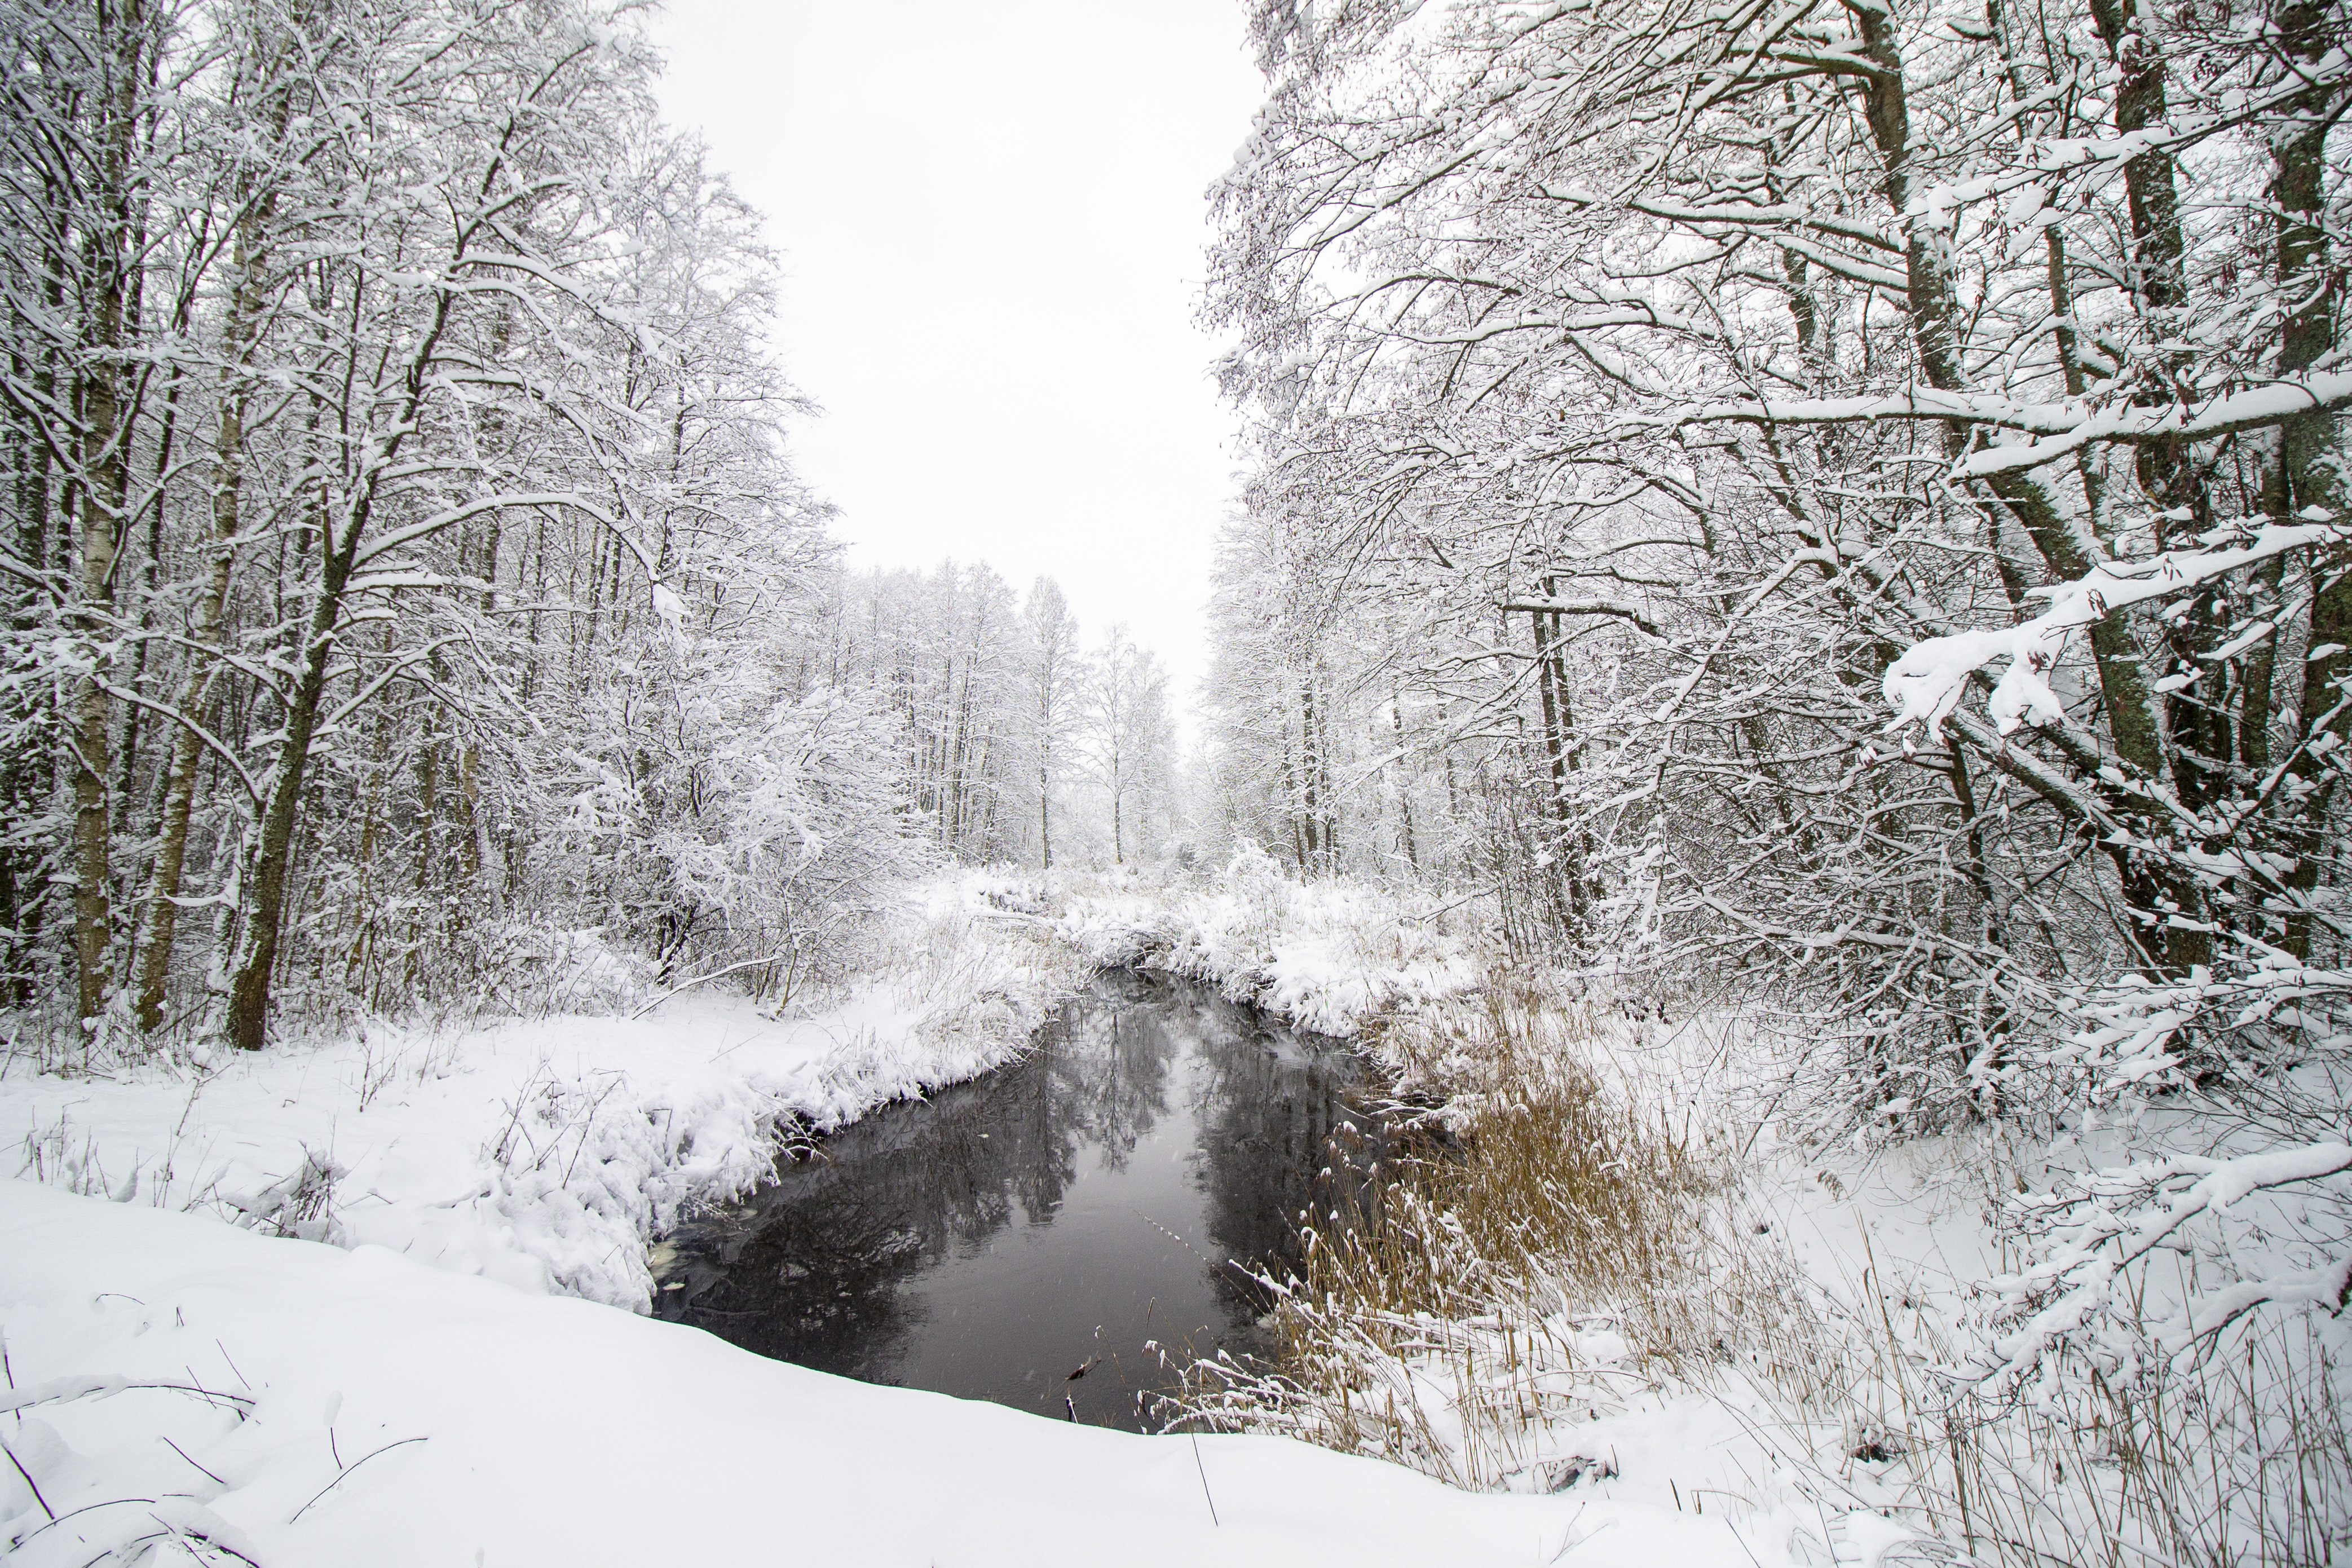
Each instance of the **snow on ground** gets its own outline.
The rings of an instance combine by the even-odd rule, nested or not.
[[[1779,1568],[1788,1552],[1722,1517],[1591,1497],[1475,1496],[1386,1465],[1265,1437],[1146,1437],[1053,1422],[981,1403],[857,1384],[752,1356],[697,1331],[434,1268],[379,1246],[348,1250],[247,1233],[210,1220],[12,1181],[0,1184],[0,1301],[12,1386],[0,1435],[33,1482],[0,1469],[0,1537],[26,1568],[137,1559],[257,1563],[572,1565],[801,1561],[971,1568],[985,1564],[1544,1564]]]
[[[1383,1371],[1439,1458],[1413,1462],[1503,1495],[1473,1495],[1386,1464],[1268,1437],[1132,1437],[932,1396],[852,1384],[751,1356],[693,1331],[606,1309],[648,1304],[646,1249],[686,1205],[745,1189],[770,1166],[782,1128],[836,1126],[883,1101],[970,1077],[1005,1061],[1089,964],[1129,964],[1197,979],[1328,1034],[1367,1034],[1475,1124],[1481,953],[1475,928],[1363,884],[1293,883],[1246,852],[1216,885],[1150,887],[1132,877],[1048,888],[1020,877],[968,875],[923,889],[886,948],[887,973],[778,1017],[714,989],[680,995],[634,1017],[572,1017],[463,1029],[385,1028],[193,1068],[62,1076],[0,1066],[0,1129],[30,1181],[0,1185],[0,1333],[22,1407],[1,1422],[0,1534],[27,1563],[90,1563],[175,1541],[194,1561],[528,1563],[804,1557],[867,1563],[1168,1562],[1864,1564],[1938,1562],[1990,1528],[2066,1559],[2088,1538],[2049,1503],[2076,1477],[2068,1513],[2116,1505],[2101,1453],[2024,1422],[1986,1425],[1945,1476],[1927,1412],[2005,1256],[2000,1209],[2061,1154],[1991,1137],[1834,1145],[1785,1134],[1759,1087],[1772,1067],[1738,1022],[1554,1001],[1579,1051],[1671,1136],[1705,1144],[1722,1174],[1701,1267],[1705,1307],[1618,1312],[1563,1283],[1482,1319],[1425,1323]],[[2064,1162],[2108,1163],[2112,1134]]]
[[[565,1017],[457,1029],[372,1024],[343,1039],[286,1044],[202,1066],[152,1063],[109,1074],[36,1073],[20,1059],[0,1071],[0,1150],[16,1150],[20,1176],[158,1208],[203,1210],[254,1229],[395,1250],[444,1269],[642,1311],[651,1304],[646,1248],[690,1202],[726,1198],[754,1185],[794,1127],[832,1128],[882,1103],[972,1077],[1012,1058],[1054,1004],[1080,982],[1083,967],[1033,924],[1000,918],[958,883],[926,888],[893,934],[887,969],[821,1002],[772,1016],[744,998],[705,988],[658,1001],[637,1017]]]
[[[1244,844],[1222,876],[1208,887],[1120,891],[1072,898],[1056,929],[1094,963],[1157,970],[1213,985],[1229,998],[1258,1006],[1298,1027],[1348,1039],[1381,1016],[1458,995],[1475,984],[1479,968],[1436,905],[1350,880],[1293,881],[1255,844]]]

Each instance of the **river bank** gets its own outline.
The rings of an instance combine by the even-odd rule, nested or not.
[[[1746,1564],[1728,1526],[1636,1504],[1468,1495],[1395,1467],[1273,1437],[1151,1438],[1041,1419],[989,1404],[856,1383],[760,1358],[695,1330],[420,1265],[383,1248],[342,1249],[250,1234],[211,1220],[0,1181],[0,1309],[14,1380],[5,1445],[41,1490],[0,1467],[0,1534],[26,1568],[145,1560],[350,1568],[810,1561],[906,1568],[1026,1568],[1036,1563],[1374,1565],[1581,1563]]]
[[[476,1022],[376,1021],[328,1036],[277,1041],[266,1051],[44,1069],[31,1055],[12,1051],[0,1067],[0,1147],[16,1151],[16,1176],[131,1205],[205,1214],[244,1228],[350,1246],[381,1246],[439,1268],[644,1312],[652,1301],[646,1249],[688,1208],[742,1193],[769,1174],[782,1145],[799,1130],[837,1127],[886,1103],[976,1077],[1019,1055],[1034,1029],[1084,980],[1085,964],[1036,924],[999,919],[969,877],[914,889],[868,972],[780,1009],[712,986],[624,998],[611,1012]]]
[[[366,1551],[321,1559],[320,1517],[375,1521],[433,1488],[507,1561],[643,1561],[672,1500],[612,1467],[640,1467],[704,1511],[679,1539],[720,1557],[779,1527],[761,1500],[781,1485],[791,1510],[836,1510],[824,1539],[855,1561],[1675,1562],[1825,1565],[2080,1559],[2121,1519],[2151,1538],[2150,1512],[2198,1493],[2191,1466],[2241,1466],[2251,1396],[2190,1366],[2168,1385],[2198,1403],[2084,1410],[1979,1401],[1954,1371],[1983,1343],[1985,1305],[2014,1266],[2007,1217],[2029,1189],[2166,1134],[2154,1115],[2053,1144],[1993,1124],[1932,1139],[1822,1134],[1783,1092],[1806,1043],[1731,1012],[1635,1006],[1593,978],[1503,962],[1474,927],[1379,888],[1285,882],[1244,862],[1224,881],[1035,883],[970,875],[933,889],[888,980],[780,1019],[718,994],[678,997],[637,1017],[418,1031],[294,1045],[196,1074],[152,1068],[110,1075],[0,1072],[0,1111],[29,1179],[0,1190],[0,1325],[13,1377],[65,1413],[32,1415],[10,1430],[22,1474],[0,1476],[0,1520],[27,1545],[49,1510],[178,1495],[205,1521],[291,1559],[394,1563],[429,1534],[366,1537]],[[1034,1024],[1095,965],[1181,977],[1246,1005],[1352,1037],[1384,1081],[1438,1107],[1461,1158],[1404,1167],[1366,1233],[1328,1223],[1262,1324],[1289,1354],[1274,1369],[1191,1361],[1192,1492],[1167,1488],[1190,1437],[1134,1449],[1017,1413],[787,1368],[678,1326],[560,1297],[644,1310],[656,1292],[645,1252],[696,1207],[751,1188],[793,1128],[848,1125],[877,1103],[968,1081],[1021,1054]],[[537,1364],[594,1315],[581,1353],[611,1362],[583,1397],[673,1435],[658,1460],[632,1427],[608,1463],[448,1346]],[[2290,1474],[2343,1451],[2339,1400],[2293,1345],[2262,1343],[2258,1393],[2305,1423],[2268,1482],[2187,1523],[2233,1531]],[[982,1152],[976,1130],[929,1174],[1018,1206],[1023,1147],[1064,1160],[1051,1139]],[[613,1554],[491,1521],[493,1498],[529,1494],[582,1517],[617,1509]],[[1267,1479],[1262,1515],[1181,1517],[1197,1496],[1205,1512],[1222,1453]],[[895,1269],[956,1230],[885,1217],[863,1255]],[[904,1493],[951,1497],[983,1521],[899,1521],[858,1535],[858,1516],[905,1511]],[[335,1397],[381,1400],[364,1431],[399,1451],[339,1447]],[[1113,1053],[1093,1106],[1115,1122],[1143,1061]],[[737,1448],[786,1480],[713,1500],[696,1477],[741,1478]],[[943,1473],[971,1466],[946,1437],[912,1446],[897,1424],[957,1435],[988,1455],[984,1484]],[[220,1403],[294,1389],[261,1438]],[[114,1378],[198,1385],[90,1405]],[[491,1458],[440,1436],[488,1427],[511,1446]],[[933,1106],[869,1129],[933,1138]],[[1085,1487],[1138,1511],[1129,1526],[1088,1513]],[[782,1277],[795,1245],[738,1238]],[[1415,1558],[1443,1527],[1473,1544]],[[1084,1363],[1057,1341],[1030,1368]],[[751,1415],[730,1403],[734,1385],[767,1391]],[[166,1510],[145,1528],[179,1530],[197,1514]]]
[[[631,1312],[651,1289],[643,1249],[686,1207],[766,1175],[782,1125],[844,1122],[898,1085],[921,1091],[1002,1062],[1026,1040],[1025,1009],[1045,1007],[1084,967],[1037,919],[994,917],[1004,897],[975,883],[958,894],[921,990],[867,992],[866,1009],[777,1021],[721,997],[679,998],[638,1019],[565,1019],[283,1049],[181,1081],[163,1068],[101,1078],[15,1071],[0,1078],[0,1105],[23,1140],[26,1179],[0,1182],[0,1321],[12,1386],[0,1518],[14,1557],[37,1568],[174,1554],[197,1563],[512,1564],[750,1560],[789,1548],[818,1559],[887,1564],[1546,1563],[1747,1564],[1759,1541],[1642,1500],[1473,1496],[1384,1463],[1272,1437],[1144,1437],[807,1371]]]

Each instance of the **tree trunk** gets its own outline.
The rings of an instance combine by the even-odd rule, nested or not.
[[[2282,212],[2276,244],[2276,265],[2283,289],[2294,305],[2283,332],[2278,364],[2282,375],[2306,370],[2334,350],[2338,334],[2326,237],[2318,219],[2323,207],[2329,94],[2318,89],[2294,105],[2305,129],[2274,145],[2277,172],[2274,189]],[[2308,645],[2336,650],[2306,665],[2296,728],[2298,737],[2311,740],[2323,728],[2352,740],[2352,716],[2330,715],[2345,695],[2340,684],[2352,670],[2352,575],[2314,562]],[[2289,419],[2279,430],[2273,464],[2265,477],[2265,510],[2284,521],[2309,506],[2340,514],[2344,503],[2335,455],[2336,419],[2307,413]],[[2288,836],[2297,856],[2287,883],[2300,894],[2317,886],[2321,843],[2337,794],[2335,770],[2320,766],[2315,790],[2297,806]],[[2282,8],[2278,20],[2282,45],[2302,62],[2316,61],[2343,41],[2347,29],[2341,11],[2305,0]],[[2258,672],[2251,667],[2241,737],[2249,757],[2266,768],[2275,636],[2265,646]],[[2284,946],[2301,959],[2310,956],[2311,922],[2307,915],[2290,915]]]
[[[2089,633],[2116,752],[2151,779],[2164,779],[2167,753],[2129,628],[2116,615],[2092,625]],[[1915,345],[1925,378],[1938,390],[1965,391],[1967,384],[1955,332],[1960,305],[1934,235],[1916,223],[1906,225],[1906,286]],[[1882,159],[1885,199],[1899,215],[1911,208],[1907,105],[1893,14],[1865,5],[1853,11],[1866,55],[1881,71],[1865,90],[1865,114]],[[2032,538],[2054,575],[2077,578],[2089,569],[2090,557],[2046,484],[2036,472],[2011,470],[1990,478],[1988,486]],[[2202,910],[2202,893],[2192,878],[2142,864],[2126,872],[2126,897],[2143,914],[2171,905],[2192,918]],[[2183,971],[2210,956],[2210,938],[2201,931],[2165,926],[2164,948],[2167,966]],[[1957,457],[1968,437],[1962,425],[1946,425],[1946,450]],[[2136,802],[2103,784],[2097,787],[2127,816],[2142,814]],[[2177,213],[2151,196],[2146,206],[2152,223],[2172,211],[2177,238]]]
[[[250,387],[247,380],[264,301],[260,279],[266,266],[265,235],[273,203],[267,197],[242,226],[234,259],[236,280],[224,332],[228,360],[214,448],[212,485],[213,559],[196,607],[193,643],[175,707],[183,721],[174,737],[162,810],[158,845],[148,894],[146,929],[141,950],[135,1014],[139,1028],[151,1032],[160,1026],[173,956],[187,836],[204,747],[195,730],[224,643],[225,610],[239,528]],[[277,129],[282,132],[286,108],[280,94]]]
[[[1410,793],[1411,779],[1401,765],[1407,747],[1402,717],[1401,695],[1392,681],[1391,691],[1391,725],[1400,763],[1396,787],[1400,815],[1402,846],[1410,868],[1418,872],[1418,860]]]
[[[277,955],[307,764],[333,651],[343,593],[372,515],[376,490],[413,430],[454,298],[444,291],[404,369],[402,406],[370,460],[337,528],[330,530],[322,515],[320,528],[320,586],[299,652],[300,674],[286,714],[283,737],[264,800],[249,895],[250,907],[233,974],[226,1024],[230,1041],[240,1049],[257,1050],[265,1044],[271,977]]]
[[[20,1005],[32,999],[32,976],[16,967],[16,959],[33,946],[46,900],[42,876],[45,856],[37,843],[0,848],[0,920],[8,964],[6,996]],[[17,422],[19,448],[16,462],[16,555],[27,567],[37,569],[48,562],[55,485],[51,449],[35,418],[26,414]],[[56,756],[48,746],[12,747],[0,761],[0,826],[11,829],[46,809],[54,790]],[[46,346],[34,360],[12,354],[9,369],[31,387],[36,406],[48,404],[57,389],[57,355]],[[8,721],[27,737],[36,734],[50,698],[46,692],[12,685],[6,695]],[[19,595],[13,607],[10,630],[21,638],[30,633],[41,616],[47,593],[16,584]],[[42,289],[49,310],[58,309],[62,297],[62,280],[53,266]]]
[[[1048,767],[1042,762],[1039,769],[1041,827],[1041,869],[1051,870],[1050,826],[1050,778]]]
[[[131,255],[131,162],[146,26],[142,0],[125,0],[114,18],[114,37],[100,42],[108,78],[99,110],[99,225],[85,244],[84,265],[92,313],[84,336],[89,360],[81,372],[77,605],[73,622],[90,665],[77,680],[71,709],[78,1016],[87,1024],[103,1011],[110,977],[110,819],[108,785],[113,707],[105,689],[100,644],[110,629],[128,481],[130,423],[122,355],[131,330],[135,273]]]
[[[296,828],[309,757],[331,655],[341,593],[361,530],[348,524],[341,547],[327,554],[321,588],[310,622],[299,678],[286,716],[285,735],[265,800],[250,897],[251,906],[232,984],[227,1018],[228,1038],[239,1049],[258,1050],[265,1043],[271,974],[277,956]]]

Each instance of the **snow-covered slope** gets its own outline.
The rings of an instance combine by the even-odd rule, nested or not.
[[[815,1011],[797,1009],[780,1019],[715,989],[674,997],[638,1017],[565,1017],[456,1030],[378,1025],[349,1038],[230,1055],[208,1069],[152,1062],[102,1075],[35,1073],[22,1059],[0,1072],[0,1147],[16,1154],[0,1171],[145,1206],[203,1212],[271,1233],[387,1248],[446,1269],[643,1311],[651,1303],[646,1248],[689,1202],[723,1198],[751,1187],[772,1165],[782,1128],[832,1128],[882,1103],[975,1077],[1016,1055],[1052,1006],[1083,979],[1083,966],[1037,928],[975,912],[949,886],[909,915],[887,969]]]
[[[18,1182],[0,1184],[0,1298],[16,1410],[0,1432],[42,1492],[0,1469],[0,1536],[26,1568],[86,1563],[109,1549],[178,1538],[196,1562],[373,1566],[804,1563],[972,1568],[984,1564],[1541,1564],[1569,1554],[1579,1566],[1749,1563],[1725,1521],[1586,1499],[1471,1496],[1393,1467],[1262,1437],[1145,1437],[1047,1421],[996,1406],[852,1383],[751,1355],[694,1330],[419,1265],[383,1248],[348,1251]],[[1768,1564],[1786,1557],[1760,1542],[1746,1543]]]

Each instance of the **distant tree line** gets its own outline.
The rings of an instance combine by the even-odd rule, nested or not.
[[[894,720],[913,811],[928,839],[961,858],[1032,865],[1111,864],[1156,859],[1183,834],[1183,792],[1178,768],[1173,698],[1160,661],[1115,623],[1091,649],[1055,580],[1040,577],[1018,604],[1009,586],[986,564],[948,565],[928,574],[892,570],[845,577],[831,612],[825,681],[868,701]]]

